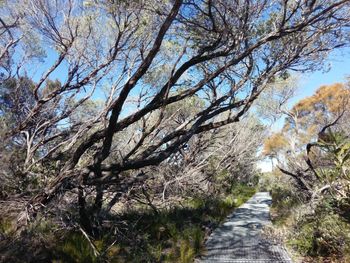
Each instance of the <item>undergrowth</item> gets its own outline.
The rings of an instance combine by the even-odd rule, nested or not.
[[[99,238],[89,241],[78,228],[72,230],[58,232],[55,237],[47,229],[51,226],[47,222],[33,227],[32,231],[43,236],[43,241],[48,240],[50,244],[41,243],[34,248],[28,243],[22,246],[27,250],[20,255],[16,255],[15,249],[12,250],[12,263],[17,259],[21,262],[34,251],[40,251],[46,261],[31,261],[35,262],[82,262],[86,263],[109,262],[175,262],[184,263],[193,262],[195,257],[203,252],[205,239],[215,227],[222,223],[231,212],[246,201],[255,193],[255,189],[242,184],[235,184],[226,194],[213,198],[194,197],[177,206],[156,212],[151,209],[137,209],[118,215],[109,215],[107,220],[113,223],[113,227],[105,227]],[[7,229],[7,223],[3,221],[2,228]]]
[[[296,259],[303,262],[350,262],[350,219],[349,214],[344,207],[348,207],[347,202],[337,203],[331,196],[323,198],[315,207],[311,207],[307,202],[303,202],[296,192],[293,191],[285,185],[275,185],[271,190],[273,201],[271,211],[272,218],[275,228],[275,233],[283,233],[283,238],[284,242]]]

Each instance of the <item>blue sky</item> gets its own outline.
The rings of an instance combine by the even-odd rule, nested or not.
[[[330,70],[326,72],[319,71],[312,73],[307,74],[303,74],[300,84],[299,90],[297,95],[291,102],[293,104],[302,98],[310,96],[314,93],[316,89],[325,84],[330,84],[338,82],[344,82],[347,75],[350,76],[350,48],[340,50],[335,53],[331,55],[326,64],[330,64]]]
[[[296,93],[296,96],[291,99],[289,103],[289,107],[291,107],[296,103],[302,99],[306,97],[312,96],[319,87],[323,85],[332,84],[338,82],[345,82],[347,76],[350,77],[350,46],[349,48],[338,50],[335,52],[326,60],[325,65],[325,70],[321,70],[314,72],[310,73],[306,73],[300,74],[298,89]],[[282,127],[283,123],[283,117],[272,126],[272,130],[278,130]]]

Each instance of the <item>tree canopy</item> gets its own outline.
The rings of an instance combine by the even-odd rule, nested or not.
[[[256,99],[279,78],[287,78],[290,71],[306,72],[320,69],[331,51],[349,44],[349,0],[328,1],[322,0],[281,1],[240,1],[212,0],[137,1],[27,0],[23,1],[9,0],[0,5],[0,54],[1,120],[4,151],[0,158],[18,155],[17,161],[4,168],[3,177],[15,181],[21,190],[16,187],[6,194],[10,200],[23,204],[15,207],[24,221],[29,221],[42,212],[52,209],[56,200],[73,195],[84,228],[91,233],[107,202],[118,200],[121,192],[127,192],[132,182],[145,180],[154,167],[165,162],[178,165],[192,149],[192,145],[211,134],[219,134],[219,130],[246,117]],[[292,110],[306,128],[309,119],[315,119],[315,125],[338,114],[341,109],[330,103],[334,99],[344,102],[342,85],[322,88],[315,96],[300,103]],[[290,120],[285,129],[296,125]],[[259,131],[259,124],[255,122],[255,132]],[[239,141],[232,138],[232,145]],[[284,143],[282,138],[274,142]]]
[[[339,187],[337,191],[345,191],[349,184],[348,178],[349,154],[349,138],[350,136],[348,127],[350,90],[348,83],[337,83],[335,84],[322,86],[311,96],[303,99],[296,103],[286,114],[285,123],[281,131],[273,134],[265,141],[264,148],[264,154],[272,158],[277,158],[279,167],[281,171],[291,176],[311,195],[326,186],[331,187]],[[344,198],[344,193],[342,193],[340,198]]]

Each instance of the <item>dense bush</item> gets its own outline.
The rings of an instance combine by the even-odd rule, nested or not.
[[[283,234],[282,238],[293,254],[297,257],[302,257],[304,262],[323,262],[324,259],[331,260],[335,259],[335,262],[347,262],[346,260],[350,259],[350,223],[348,215],[346,211],[347,203],[345,199],[340,203],[331,196],[326,196],[313,206],[309,203],[302,200],[295,189],[285,184],[276,184],[271,188],[271,192],[273,200],[271,212],[273,222],[275,226],[274,234]]]
[[[99,238],[88,240],[77,227],[62,231],[49,221],[44,221],[32,228],[30,233],[27,233],[26,244],[20,239],[22,243],[16,242],[16,238],[9,233],[11,226],[6,220],[0,226],[0,233],[5,237],[7,241],[11,240],[8,246],[2,246],[8,253],[2,255],[1,260],[13,262],[46,262],[50,260],[57,263],[70,262],[82,262],[86,263],[105,262],[175,262],[184,263],[193,262],[194,258],[203,252],[205,239],[211,231],[221,223],[232,211],[250,198],[255,192],[255,188],[237,183],[231,186],[230,192],[218,196],[190,198],[181,204],[169,208],[159,209],[157,213],[149,207],[137,208],[118,214],[108,214],[108,220],[115,223],[114,227],[105,227]],[[33,236],[37,240],[30,240]],[[16,252],[21,251],[21,256]]]
[[[269,190],[272,196],[271,218],[274,224],[274,228],[269,228],[265,230],[268,234],[279,242],[284,242],[297,261],[306,262],[350,262],[350,203],[348,198],[339,199],[330,192],[325,192],[312,200],[306,199],[290,181],[288,178],[275,171],[275,174],[271,173],[262,175],[260,182],[260,189]]]
[[[273,202],[272,201],[271,213],[272,221],[277,224],[283,224],[291,215],[293,211],[293,208],[295,208],[302,203],[302,202],[296,192],[292,192],[294,190],[284,185],[279,185],[271,189],[271,194]]]
[[[319,256],[326,257],[342,257],[350,254],[350,225],[340,216],[331,211],[327,211],[328,209],[325,210],[316,214],[307,217],[296,222],[294,226],[295,227],[290,239],[289,244],[300,253],[305,256],[311,256],[315,257]]]

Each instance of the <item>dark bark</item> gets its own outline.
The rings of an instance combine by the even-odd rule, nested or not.
[[[292,177],[296,183],[299,189],[304,193],[308,200],[310,198],[312,194],[312,190],[304,180],[303,177],[302,173],[298,172],[297,173],[297,174],[290,172],[278,166],[276,167],[283,173],[287,175]]]
[[[89,235],[93,235],[93,229],[92,222],[88,214],[88,212],[86,208],[86,202],[84,194],[84,188],[80,185],[78,188],[78,207],[80,223],[82,227]]]

